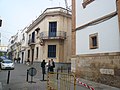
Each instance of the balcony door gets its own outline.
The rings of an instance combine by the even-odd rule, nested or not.
[[[49,37],[56,37],[57,29],[57,22],[49,22]]]
[[[32,43],[36,42],[35,41],[35,32],[33,32],[32,35]]]
[[[33,64],[34,58],[34,49],[32,49],[32,60],[31,64]]]

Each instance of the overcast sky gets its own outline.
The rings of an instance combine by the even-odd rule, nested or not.
[[[1,18],[3,22],[2,23],[2,27],[0,27],[1,39],[2,45],[7,45],[8,43],[8,41],[11,36],[16,34],[18,30],[20,30],[24,28],[24,27],[29,25],[32,21],[33,20],[35,20],[46,8],[55,7],[64,7],[65,9],[65,0],[0,0],[0,20]],[[69,7],[71,4],[71,0],[67,0],[68,4]]]

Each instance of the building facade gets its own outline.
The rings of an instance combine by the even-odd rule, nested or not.
[[[7,52],[8,47],[4,45],[0,45],[0,51]]]
[[[20,45],[19,33],[17,32],[15,35],[11,36],[10,40],[9,38],[8,51],[8,57],[13,60],[16,58],[16,60],[19,56],[20,48],[21,43]]]
[[[77,45],[72,45],[76,48],[72,51],[76,51],[76,55],[75,55],[71,58],[72,64],[72,71],[76,72],[76,76],[77,75],[84,78],[98,82],[104,83],[107,84],[118,87],[120,87],[120,83],[118,83],[120,78],[120,26],[120,15],[120,0],[109,0],[109,2],[110,3],[106,5],[108,2],[107,0],[99,0],[101,1],[93,0],[76,0],[72,2],[75,5],[72,5],[75,11],[75,15],[73,12],[73,17],[71,18],[75,18],[75,28],[73,28],[73,29],[76,34],[76,42],[75,44]]]
[[[7,56],[6,53],[7,55],[7,51],[8,47],[5,45],[0,45],[0,56]]]
[[[26,54],[26,49],[28,48],[27,45],[27,37],[26,39],[27,35],[27,32],[26,34],[27,28],[26,26],[25,28],[19,31],[19,36],[18,34],[19,38],[19,46],[18,44],[19,52],[19,56],[21,60],[21,63],[25,63],[26,59],[27,61]]]
[[[71,50],[71,13],[65,9],[60,7],[56,7],[54,8],[47,8],[32,24],[28,27],[26,32],[27,34],[27,41],[28,39],[27,46],[28,48],[26,50],[26,60],[30,60],[31,63],[36,62],[41,62],[44,58],[47,61],[53,58],[55,62],[59,62],[65,63],[70,62]]]
[[[23,28],[25,29],[19,30],[18,31],[14,36],[11,36],[10,40],[9,38],[8,52],[8,57],[13,60],[18,60],[18,58],[22,59],[20,61],[20,63],[24,63],[25,60],[26,62],[26,56],[25,58],[26,52],[27,45],[26,47],[27,43],[27,42],[26,38],[27,40],[26,36],[27,38],[26,30],[27,32],[27,27]]]

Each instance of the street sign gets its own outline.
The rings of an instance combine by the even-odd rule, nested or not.
[[[35,76],[37,72],[37,70],[33,67],[32,67],[28,70],[28,74],[31,76]]]

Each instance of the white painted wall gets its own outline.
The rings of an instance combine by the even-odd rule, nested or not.
[[[78,30],[76,33],[76,54],[87,54],[98,53],[113,52],[120,52],[120,38],[118,24],[118,16],[116,16],[114,17],[109,20],[96,25],[85,28],[86,29]],[[98,33],[98,44],[99,48],[97,49],[89,49],[89,35],[91,34],[95,34],[93,33]]]
[[[76,27],[77,27],[91,21],[96,19],[100,17],[108,14],[112,12],[116,11],[116,0],[96,0],[89,4],[89,6],[88,4],[84,10],[82,6],[83,0],[76,0],[76,19],[77,17],[76,22]]]
[[[116,16],[106,21],[96,25],[92,26],[90,26],[81,30],[76,31],[76,54],[89,54],[98,53],[115,52],[120,52],[120,35],[118,24],[118,16]],[[90,4],[86,6],[87,7],[83,9],[82,5],[83,1],[84,0],[76,0],[76,28],[81,26],[85,24],[101,17],[109,14],[115,11],[116,11],[116,0],[96,0],[94,1]],[[89,35],[94,33],[98,33],[98,44],[99,48],[97,49],[89,49]]]

